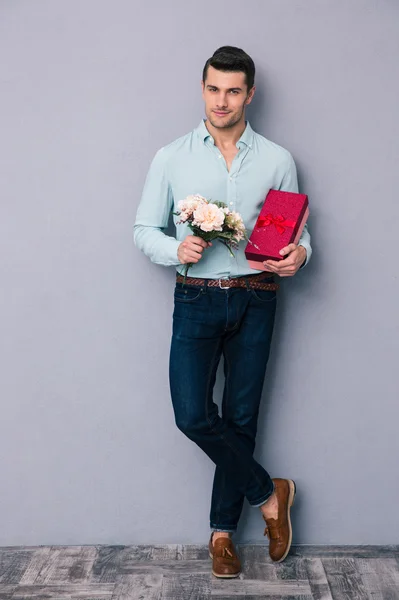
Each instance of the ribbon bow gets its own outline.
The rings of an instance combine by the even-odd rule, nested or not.
[[[276,225],[275,226],[279,234],[283,234],[287,226],[291,228],[295,227],[296,223],[295,222],[286,220],[284,216],[280,215],[273,216],[270,212],[267,216],[259,216],[258,221],[257,219],[256,227],[263,227],[272,225]]]

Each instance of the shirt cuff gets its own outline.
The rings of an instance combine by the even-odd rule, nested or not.
[[[167,248],[165,243],[165,249],[164,266],[173,266],[180,265],[181,263],[178,257],[178,249],[181,243],[182,242],[172,238],[167,238]]]
[[[312,249],[310,245],[305,241],[301,241],[298,245],[304,247],[306,251],[306,258],[304,262],[301,266],[300,269],[303,269],[308,263],[310,259],[312,253]]]

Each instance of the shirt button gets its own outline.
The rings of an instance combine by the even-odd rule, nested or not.
[[[233,202],[230,202],[230,205],[233,205]]]

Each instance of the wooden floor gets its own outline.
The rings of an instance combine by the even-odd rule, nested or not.
[[[253,600],[263,598],[275,600],[399,600],[399,546],[362,546],[358,547],[306,546],[292,547],[290,554],[283,563],[275,564],[269,559],[267,546],[249,545],[238,547],[243,565],[243,572],[237,580],[221,580],[210,575],[211,563],[205,546],[169,545],[163,546],[74,546],[0,547],[0,599],[23,599],[150,600],[199,600],[210,598],[221,600]]]

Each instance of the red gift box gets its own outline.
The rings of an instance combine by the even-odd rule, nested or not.
[[[304,194],[275,190],[271,189],[268,193],[254,228],[245,249],[245,254],[251,268],[259,270],[269,270],[261,262],[268,260],[282,260],[287,257],[282,257],[279,253],[282,248],[292,243],[297,244],[309,215],[308,196]]]

